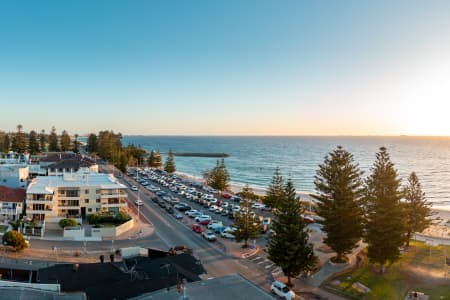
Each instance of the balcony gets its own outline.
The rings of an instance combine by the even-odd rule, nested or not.
[[[105,208],[123,207],[127,207],[127,203],[120,202],[118,203],[114,203],[108,204],[110,203],[104,204],[102,203],[101,207],[102,209]]]
[[[29,204],[45,204],[52,203],[53,200],[50,200],[41,199],[37,200],[26,200],[26,203]]]

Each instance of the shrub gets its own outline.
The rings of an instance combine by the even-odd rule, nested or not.
[[[3,242],[10,246],[12,246],[16,251],[19,250],[19,251],[23,249],[28,247],[28,246],[25,240],[22,235],[17,231],[13,230],[5,233],[2,238]]]
[[[130,215],[127,214],[127,213],[120,211],[115,217],[117,221],[121,222],[122,223],[129,221],[131,219]]]
[[[59,225],[61,228],[70,227],[78,225],[77,221],[74,219],[69,218],[67,219],[63,219],[59,221]]]
[[[87,215],[87,220],[89,224],[97,224],[101,219],[101,215],[97,213],[93,213],[95,214],[91,214]]]
[[[13,229],[17,231],[21,224],[21,221],[18,219],[14,221],[10,221],[9,223],[13,228]]]

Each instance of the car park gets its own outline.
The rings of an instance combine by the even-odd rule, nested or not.
[[[202,233],[203,238],[209,241],[215,241],[217,239],[215,234],[213,234],[215,233],[209,230],[207,230],[203,232]]]
[[[286,300],[290,300],[295,298],[296,297],[295,293],[291,290],[284,284],[278,281],[274,281],[271,286],[271,292],[281,298]]]

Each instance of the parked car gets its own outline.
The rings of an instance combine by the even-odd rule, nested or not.
[[[166,209],[168,213],[173,214],[175,211],[173,207],[171,206],[167,206]]]
[[[141,199],[137,199],[135,202],[136,205],[138,206],[142,206],[144,203]]]
[[[214,229],[216,227],[223,227],[223,223],[220,221],[211,221],[207,226],[208,229]]]
[[[174,215],[175,218],[178,219],[182,219],[183,218],[183,214],[179,213],[181,212],[176,212]]]
[[[222,193],[221,196],[226,199],[229,199],[233,196],[227,193]]]
[[[191,215],[196,213],[200,213],[198,210],[192,209],[187,211],[186,210],[185,214],[191,217]]]
[[[135,191],[139,191],[138,190],[137,186],[133,185],[132,187],[131,185],[131,190]]]
[[[211,217],[208,215],[201,215],[197,217],[196,216],[195,221],[203,225],[207,225],[211,220]]]
[[[191,227],[194,232],[198,233],[202,233],[203,231],[203,229],[201,225],[196,223],[191,226]]]
[[[212,231],[208,230],[207,230],[202,233],[203,238],[204,238],[209,241],[214,241],[216,240],[216,236]]]
[[[234,235],[228,232],[224,231],[222,231],[221,233],[220,231],[220,235],[222,238],[229,239],[234,239],[235,237]]]
[[[278,281],[274,281],[271,286],[271,292],[283,299],[288,300],[294,299],[296,296],[294,292],[289,289],[286,285]]]

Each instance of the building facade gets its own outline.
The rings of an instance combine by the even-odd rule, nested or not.
[[[25,189],[17,188],[11,188],[3,186],[0,186],[0,220],[3,222],[13,221],[19,219],[21,214],[23,213],[23,204],[25,200]]]
[[[41,220],[58,219],[70,217],[75,218],[85,217],[90,214],[97,213],[104,213],[115,214],[122,210],[126,211],[128,207],[127,200],[126,186],[118,182],[114,176],[109,174],[76,172],[78,173],[66,173],[62,175],[54,176],[37,176],[30,184],[26,192],[26,216],[28,219]]]
[[[23,155],[16,154],[16,153],[11,152],[9,153],[0,153],[0,185],[5,186],[11,188],[20,188],[25,189],[27,185],[27,181],[29,174],[28,161],[28,157]]]

